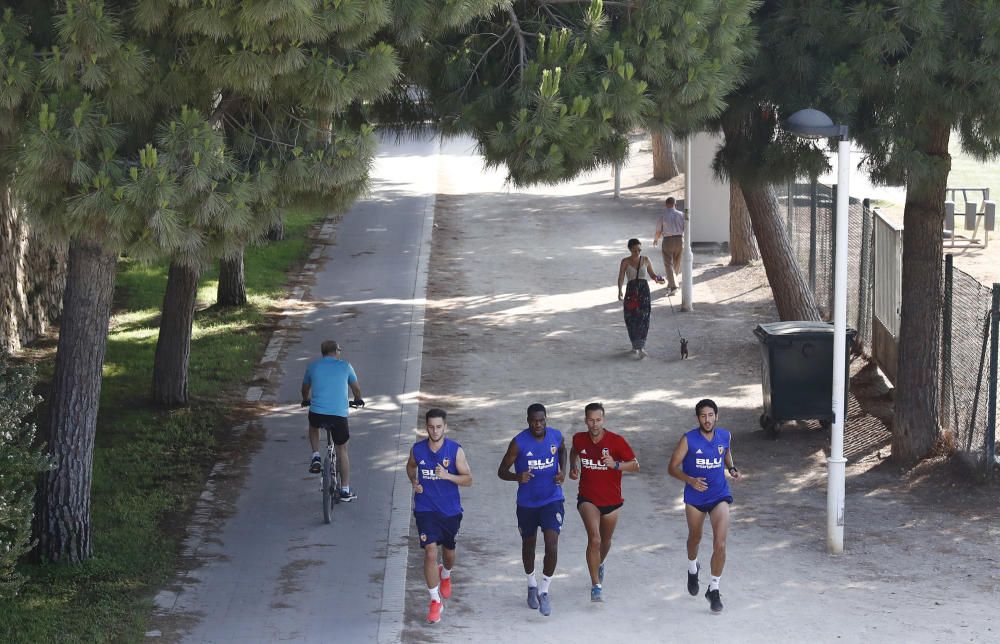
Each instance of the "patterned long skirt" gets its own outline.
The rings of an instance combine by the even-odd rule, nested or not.
[[[643,349],[646,341],[649,325],[651,306],[651,301],[649,287],[647,281],[643,279],[632,279],[627,284],[623,303],[624,319],[633,350]]]

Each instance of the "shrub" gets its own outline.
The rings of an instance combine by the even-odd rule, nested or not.
[[[17,593],[23,582],[16,568],[19,559],[32,548],[31,529],[37,473],[46,467],[47,462],[39,446],[35,444],[36,428],[34,424],[25,420],[40,400],[32,391],[36,380],[33,367],[11,366],[7,357],[0,353],[0,599],[10,598]]]

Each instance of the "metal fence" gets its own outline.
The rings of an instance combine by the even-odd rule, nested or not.
[[[990,288],[953,266],[952,255],[946,255],[944,276],[945,283],[942,322],[941,389],[941,427],[952,435],[957,451],[970,457],[977,465],[981,465],[983,476],[992,477],[995,464],[995,429],[999,410],[997,403],[997,347],[1000,342],[997,324],[1000,319],[1000,284]]]
[[[941,427],[953,437],[956,450],[976,463],[987,479],[995,475],[996,461],[995,437],[1000,408],[997,398],[998,363],[1000,359],[1000,285],[988,287],[953,266],[950,254],[946,259],[944,275],[940,384],[941,400]],[[874,358],[891,382],[895,378],[901,295],[902,229],[880,215],[867,201],[849,199],[848,324],[858,330],[855,351]],[[822,317],[828,321],[832,316],[835,202],[837,188],[814,182],[774,185],[793,254],[814,295]]]
[[[836,186],[830,186],[817,182],[791,183],[774,186],[777,199],[783,211],[786,229],[794,257],[812,291],[822,319],[832,320],[834,286],[833,280]],[[849,202],[848,263],[848,325],[858,330],[854,348],[869,355],[872,348],[872,287],[874,276],[873,231],[874,223],[873,212],[867,200],[851,198]]]

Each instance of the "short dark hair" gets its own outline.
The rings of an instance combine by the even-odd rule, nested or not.
[[[529,405],[527,409],[527,414],[529,417],[532,413],[539,412],[546,414],[546,408],[540,403],[534,403]]]
[[[590,412],[595,411],[600,411],[604,416],[605,410],[602,403],[598,402],[591,402],[585,406],[585,415]]]
[[[697,418],[702,408],[706,407],[710,407],[717,416],[718,412],[718,406],[713,400],[709,399],[702,399],[696,404],[695,409],[695,414]]]
[[[330,340],[325,340],[321,345],[321,352],[323,356],[327,356],[340,351],[340,346],[336,341]]]
[[[665,199],[665,205],[669,207],[674,205],[675,203],[675,198],[673,197],[669,197]]]
[[[447,413],[445,410],[438,408],[430,408],[425,414],[425,422],[429,422],[430,418],[440,418],[442,421],[447,422]]]
[[[630,238],[627,243],[627,247],[631,250],[633,246],[640,245],[641,243],[639,239],[637,238]]]

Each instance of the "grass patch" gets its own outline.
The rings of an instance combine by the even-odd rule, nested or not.
[[[193,508],[229,426],[232,403],[242,392],[267,339],[266,314],[283,295],[288,271],[304,258],[309,246],[307,228],[325,216],[322,211],[292,211],[285,218],[285,240],[248,249],[244,257],[249,305],[241,309],[203,308],[196,313],[190,363],[189,392],[195,402],[187,409],[164,411],[148,407],[159,312],[167,277],[167,265],[142,265],[122,259],[115,298],[118,306],[108,341],[94,459],[92,495],[92,540],[94,556],[82,566],[23,565],[28,581],[19,597],[0,605],[0,642],[92,642],[137,641],[143,638],[153,590],[171,579],[186,517]],[[210,270],[201,277],[198,300],[205,305],[214,302],[218,271]],[[51,359],[39,366],[40,377],[51,376]]]

